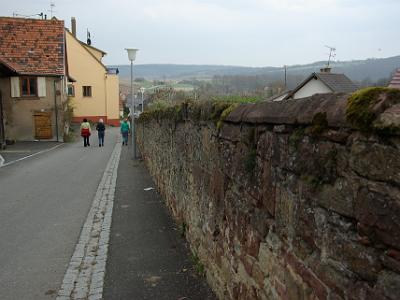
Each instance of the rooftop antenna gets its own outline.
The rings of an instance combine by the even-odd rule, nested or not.
[[[87,28],[87,45],[91,46],[89,45],[91,45],[91,41],[90,34],[89,30]]]
[[[53,18],[53,13],[57,12],[54,10],[54,9],[56,5],[55,6],[55,2],[50,2],[50,11],[49,9],[50,14],[50,18]]]
[[[327,66],[328,68],[330,65],[330,63],[332,59],[336,57],[336,48],[334,47],[329,46],[325,45],[325,47],[326,47],[330,50],[329,55]]]
[[[38,16],[42,18],[40,19],[43,19],[45,15],[44,16],[43,12],[37,14],[29,15],[25,15],[14,12],[13,13],[13,17],[17,17],[30,18]]]

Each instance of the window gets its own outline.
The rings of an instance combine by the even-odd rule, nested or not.
[[[21,77],[21,96],[37,96],[37,78],[35,77]]]
[[[74,97],[75,95],[75,90],[73,85],[71,84],[69,84],[67,88],[67,95],[70,96]]]
[[[12,98],[23,98],[28,100],[41,98],[46,97],[46,77],[30,77],[26,76],[20,77],[14,76],[10,77],[10,81],[11,95]]]
[[[90,86],[83,86],[83,96],[86,97],[91,97],[92,95],[92,87]]]

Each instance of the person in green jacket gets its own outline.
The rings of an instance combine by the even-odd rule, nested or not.
[[[122,135],[123,143],[123,145],[128,145],[128,135],[130,131],[130,125],[127,118],[126,117],[123,121],[122,123],[121,121],[120,131]]]

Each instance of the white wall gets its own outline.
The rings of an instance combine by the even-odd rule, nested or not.
[[[317,93],[332,93],[332,90],[331,90],[323,83],[318,79],[312,79],[298,91],[294,94],[293,99],[296,99],[308,97],[313,95]]]

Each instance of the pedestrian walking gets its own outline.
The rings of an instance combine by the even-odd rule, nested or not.
[[[83,137],[84,141],[84,147],[90,146],[90,142],[91,128],[90,124],[87,120],[85,117],[82,122],[80,127],[81,131],[81,136]]]
[[[120,129],[122,136],[123,141],[123,145],[128,145],[128,135],[130,131],[130,125],[127,118],[125,118],[121,124]]]
[[[105,130],[106,129],[104,124],[103,119],[99,119],[99,121],[96,126],[96,129],[98,133],[99,147],[103,147],[104,146],[104,142]]]

